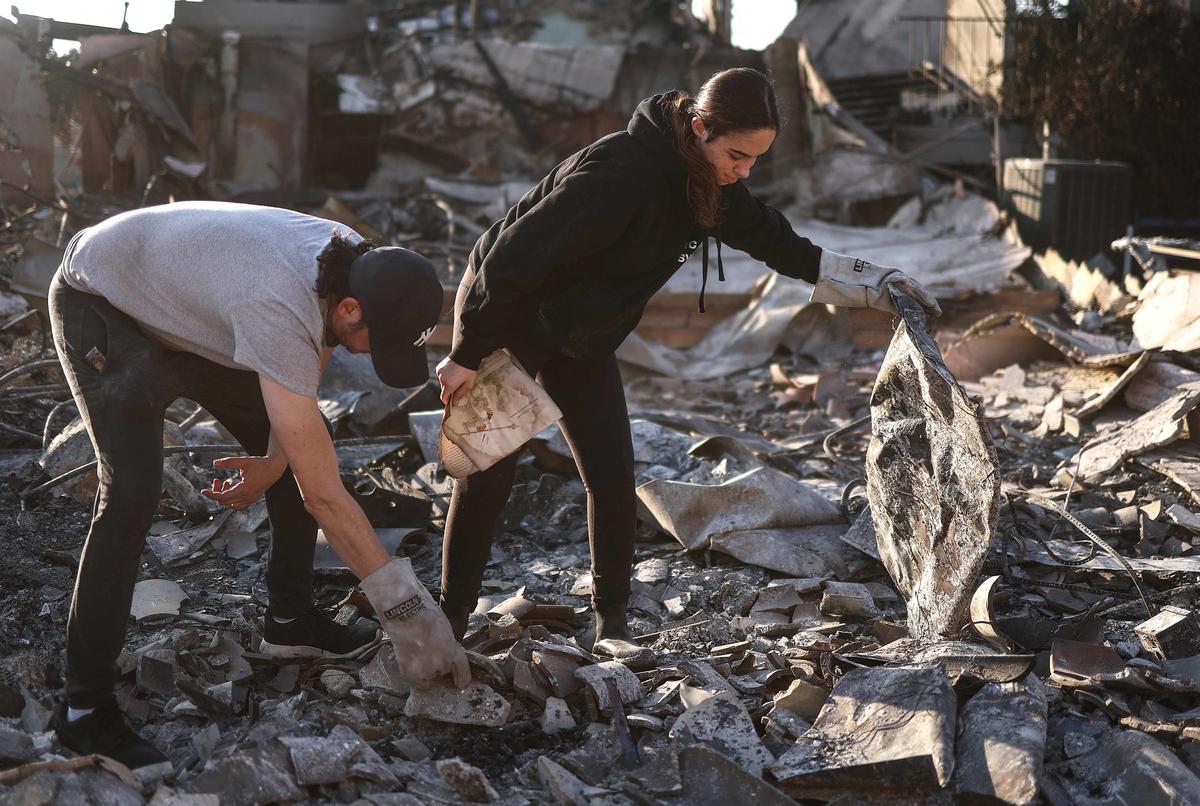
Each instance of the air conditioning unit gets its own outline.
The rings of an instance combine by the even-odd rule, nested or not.
[[[1124,234],[1130,219],[1131,197],[1131,169],[1127,163],[1053,159],[1013,158],[1004,162],[1004,199],[1015,218],[1022,239],[1037,251],[1052,247],[1068,260],[1086,260]]]

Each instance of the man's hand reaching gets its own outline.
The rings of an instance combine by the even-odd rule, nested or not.
[[[239,456],[216,459],[213,463],[214,468],[226,470],[232,469],[239,471],[239,478],[235,481],[214,479],[211,489],[202,489],[201,494],[224,506],[234,509],[242,509],[259,499],[280,478],[287,467],[286,459],[282,457],[258,456]]]

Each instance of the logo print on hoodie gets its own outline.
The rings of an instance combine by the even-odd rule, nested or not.
[[[678,264],[683,264],[693,253],[699,245],[699,241],[695,240],[690,240],[686,246],[685,251],[681,252],[677,260]]]

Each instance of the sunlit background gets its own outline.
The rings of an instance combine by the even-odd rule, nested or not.
[[[774,41],[795,15],[797,6],[795,0],[734,0],[732,21],[732,39],[735,46],[750,49],[762,49]],[[13,4],[23,13],[64,21],[104,26],[116,28],[120,26],[126,5],[122,0],[19,0]],[[173,18],[174,0],[131,0],[128,5],[127,23],[132,32],[144,32],[160,29]],[[8,9],[10,2],[5,2],[0,15],[11,20],[12,16]],[[56,50],[64,51],[73,47],[73,43],[56,43]],[[693,5],[696,14],[701,15],[702,2],[696,0]]]

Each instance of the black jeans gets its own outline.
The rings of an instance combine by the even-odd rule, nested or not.
[[[67,380],[98,458],[98,487],[67,624],[67,696],[74,707],[91,707],[110,695],[116,678],[115,662],[122,645],[141,553],[161,495],[163,452],[162,432],[165,410],[176,398],[188,398],[205,407],[253,455],[265,454],[271,430],[256,373],[228,368],[193,354],[171,350],[142,331],[135,321],[98,296],[78,292],[56,275],[49,292],[50,315],[55,345]],[[272,614],[285,618],[301,615],[312,607],[313,563],[317,524],[306,510],[291,472],[287,470],[265,495],[272,532],[267,578]]]
[[[564,414],[559,424],[574,457],[587,492],[587,516],[592,562],[594,610],[607,616],[624,616],[629,596],[636,527],[636,501],[632,439],[620,371],[614,355],[595,360],[574,359],[551,353],[527,340],[513,336],[505,345],[529,373],[535,376]],[[495,525],[511,492],[519,451],[483,471],[455,482],[446,525],[441,583],[443,607],[453,623],[460,623],[475,606],[488,559]],[[460,288],[456,308],[460,307],[464,296]]]

